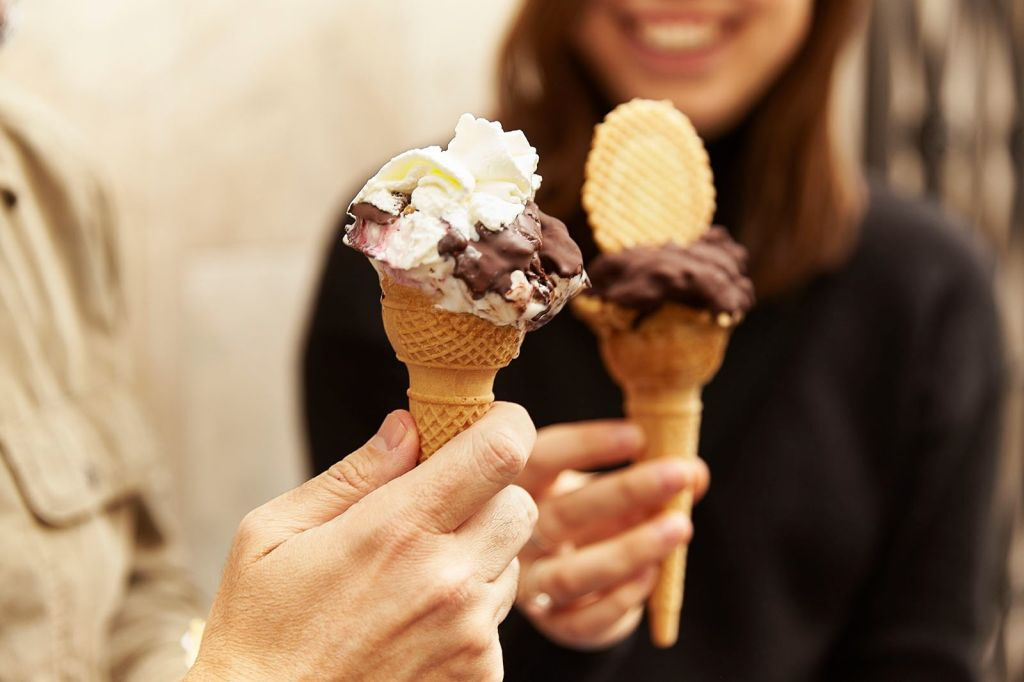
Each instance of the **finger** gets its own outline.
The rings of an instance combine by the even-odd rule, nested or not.
[[[579,489],[546,499],[541,504],[541,512],[537,527],[538,536],[555,543],[577,539],[583,529],[607,523],[639,512],[645,516],[663,505],[684,488],[692,490],[696,493],[707,485],[707,468],[697,460],[666,459],[640,463],[619,471],[596,477]]]
[[[472,516],[490,499],[515,480],[525,465],[535,441],[536,431],[527,413],[522,407],[508,403],[494,403],[490,410],[477,422],[440,449],[425,462],[393,483],[391,499],[399,502],[399,512],[429,532],[451,532]]]
[[[418,456],[419,442],[414,421],[408,412],[401,410],[388,415],[375,435],[363,446],[335,464],[330,469],[272,500],[250,513],[243,523],[256,528],[264,544],[276,545],[288,537],[325,523],[341,514],[365,496],[414,467]]]
[[[631,632],[642,618],[643,606],[653,589],[657,579],[657,570],[653,567],[643,571],[637,576],[605,593],[599,598],[580,607],[553,611],[546,616],[548,627],[554,631],[570,633],[573,639],[593,647],[603,646]]]
[[[621,534],[658,514],[660,509],[632,509],[618,516],[612,517],[578,528],[573,535],[572,542],[577,546],[582,547]],[[709,471],[703,460],[696,460],[697,474],[692,487],[685,485],[684,490],[690,490],[694,504],[704,497],[708,489],[710,481]],[[692,462],[695,460],[686,460]]]
[[[621,535],[583,548],[574,552],[536,560],[529,572],[529,591],[535,594],[548,594],[554,607],[564,606],[585,595],[610,589],[651,565],[658,563],[677,546],[688,541],[692,534],[692,527],[688,518],[677,512],[668,512]]]
[[[500,624],[507,616],[515,602],[517,593],[520,574],[520,564],[518,559],[513,559],[499,576],[491,583],[495,599],[494,618],[495,625]]]
[[[620,535],[641,524],[650,520],[664,510],[660,509],[652,509],[629,512],[620,517],[606,520],[602,523],[594,523],[579,529],[573,534],[572,544],[579,548]]]
[[[511,485],[500,491],[456,531],[456,535],[463,543],[467,554],[478,559],[480,576],[487,581],[491,581],[504,572],[530,538],[538,515],[537,507],[529,493],[517,486]]]
[[[635,425],[623,420],[599,420],[593,421],[562,424],[546,427],[538,432],[537,441],[531,461],[518,483],[535,495],[547,487],[561,471],[568,469],[590,469],[633,460],[642,453],[644,444],[643,432]]]

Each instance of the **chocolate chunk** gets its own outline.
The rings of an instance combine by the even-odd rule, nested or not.
[[[468,241],[460,234],[450,228],[445,235],[438,243],[437,249],[440,255],[458,254],[465,250]]]

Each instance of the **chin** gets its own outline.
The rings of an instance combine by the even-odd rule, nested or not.
[[[743,119],[751,105],[741,98],[726,98],[719,92],[710,92],[704,88],[688,89],[681,93],[678,88],[634,87],[617,89],[625,95],[618,98],[623,101],[637,97],[658,100],[669,100],[690,119],[700,136],[706,140],[712,139],[728,132]]]
[[[681,111],[689,118],[700,136],[706,140],[710,140],[727,133],[736,126],[746,113],[746,108],[739,107],[731,108],[721,108],[711,107],[689,98],[680,98],[668,97],[675,105]]]

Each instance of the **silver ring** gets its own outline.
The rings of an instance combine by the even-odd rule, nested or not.
[[[539,614],[545,614],[553,607],[553,600],[550,595],[545,592],[537,592],[528,602],[530,609]]]

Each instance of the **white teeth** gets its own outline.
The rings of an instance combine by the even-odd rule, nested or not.
[[[638,32],[639,37],[649,48],[666,51],[680,51],[701,49],[709,46],[718,39],[720,32],[719,25],[712,23],[672,22],[657,22],[641,23]]]

